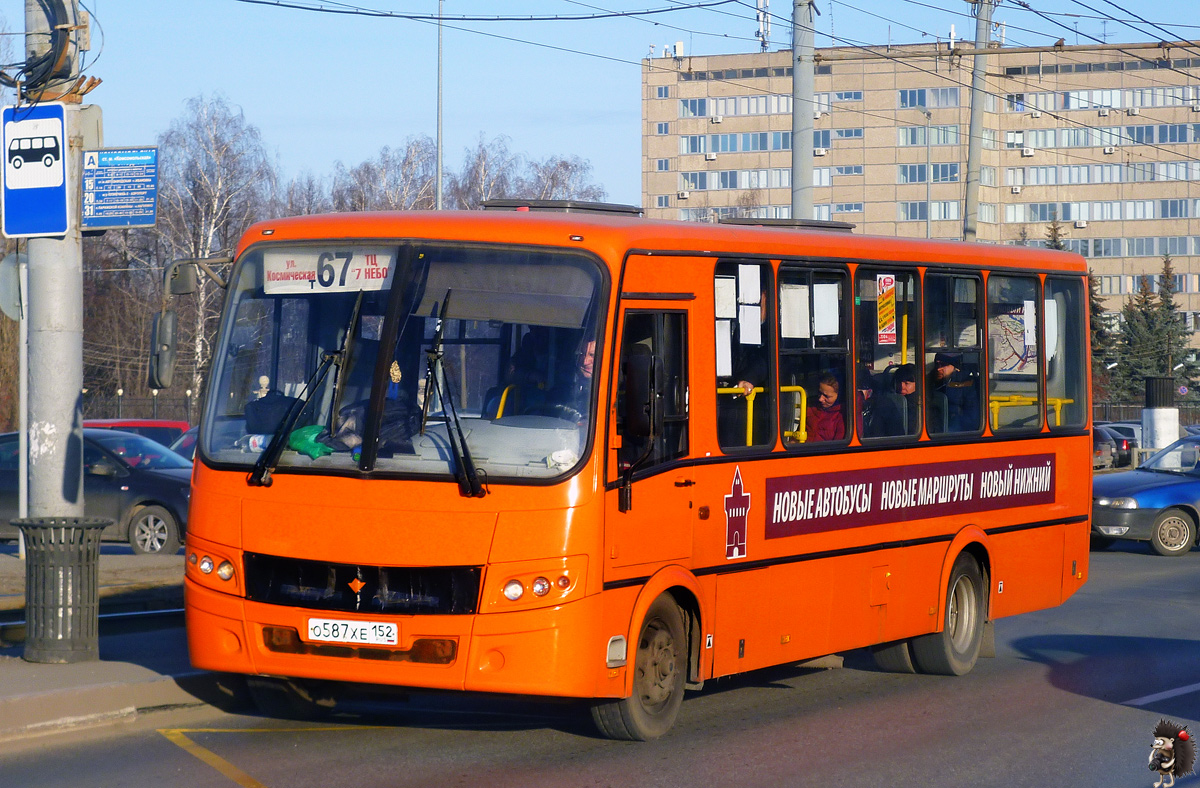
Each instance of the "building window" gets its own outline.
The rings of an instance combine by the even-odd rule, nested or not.
[[[980,175],[980,183],[984,186],[991,186],[993,187],[997,185],[997,168],[989,166],[981,166]]]
[[[656,86],[656,99],[665,99],[669,98],[669,86]]]
[[[667,135],[670,133],[669,122],[659,122],[656,126],[656,133],[659,135]]]
[[[863,165],[850,165],[846,166],[839,166],[834,168],[834,176],[860,176],[864,174]]]
[[[707,117],[707,100],[702,98],[697,99],[686,99],[680,100],[680,117],[686,118],[691,117]]]
[[[814,148],[823,148],[828,149],[831,145],[831,131],[827,129],[825,130],[814,130],[813,135],[813,142]]]
[[[669,195],[657,195],[656,198],[656,208],[670,208],[670,199]]]
[[[833,94],[833,100],[837,102],[863,101],[863,91],[840,91]]]
[[[863,128],[844,128],[834,130],[834,135],[839,139],[863,139]]]
[[[928,204],[924,202],[900,202],[898,205],[899,212],[898,221],[910,221],[925,220],[928,215]]]
[[[930,206],[930,214],[932,220],[956,220],[960,219],[960,205],[958,201],[933,201]]]
[[[861,213],[863,210],[863,203],[860,202],[856,203],[836,203],[832,205],[832,213]]]
[[[979,203],[978,208],[978,222],[993,224],[997,222],[997,206],[993,203]]]
[[[959,163],[938,163],[932,165],[932,179],[934,183],[959,182]]]
[[[831,185],[831,168],[827,167],[813,169],[813,187],[823,187]]]
[[[656,159],[656,170],[660,172],[670,171],[670,159]]]
[[[904,164],[899,166],[898,179],[898,183],[902,184],[911,183],[924,183],[926,180],[926,166],[923,164]]]

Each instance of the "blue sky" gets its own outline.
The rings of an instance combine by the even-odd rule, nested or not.
[[[104,32],[94,29],[90,73],[105,82],[88,97],[104,109],[106,146],[151,145],[194,95],[219,93],[243,109],[249,122],[259,127],[285,178],[305,171],[327,176],[338,160],[352,166],[412,136],[436,131],[436,25],[416,21],[321,13],[226,0],[92,0],[88,5]],[[593,164],[593,177],[615,202],[640,203],[640,58],[680,40],[688,54],[757,51],[754,0],[739,1],[642,18],[541,22],[447,22],[444,32],[444,144],[446,167],[457,167],[464,150],[480,137],[508,136],[512,150],[536,158],[579,155]],[[1195,0],[1161,0],[1152,4],[1127,0],[1029,0],[1045,19],[1008,1],[1001,4],[994,17],[1007,23],[1009,44],[1046,45],[1063,36],[1070,43],[1090,43],[1088,35],[1114,42],[1157,40],[1168,36],[1118,9],[1122,6],[1182,37],[1200,40],[1200,26],[1172,22],[1195,20]],[[974,23],[963,0],[818,0],[818,46],[839,43],[905,43],[947,37],[953,24],[959,37],[974,37]],[[577,15],[691,5],[679,0],[445,0],[446,18],[462,15]],[[437,0],[358,0],[355,7],[401,13],[436,14]],[[773,49],[789,46],[790,0],[771,0]],[[24,30],[23,0],[0,0],[0,12],[10,33]],[[352,4],[321,0],[296,0],[296,4],[346,8]],[[1132,21],[1142,32],[1114,21],[1099,22],[1100,13]]]

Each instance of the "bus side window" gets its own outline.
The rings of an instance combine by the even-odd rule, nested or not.
[[[638,466],[640,470],[686,456],[689,450],[688,419],[687,346],[687,316],[685,312],[630,311],[626,312],[622,339],[617,393],[618,403],[622,403],[626,389],[626,361],[636,355],[653,355],[657,360],[655,395],[662,418],[662,431],[656,436],[648,457]],[[617,454],[619,466],[622,470],[646,455],[647,445],[645,439],[627,434],[620,422],[617,430],[623,439]],[[623,413],[622,405],[618,404],[617,414]]]
[[[926,426],[929,435],[981,431],[983,426],[982,383],[980,379],[982,322],[979,303],[980,283],[977,277],[962,275],[928,274],[924,278],[924,306]]]
[[[1047,419],[1051,430],[1081,426],[1085,423],[1089,409],[1088,405],[1084,348],[1086,347],[1088,329],[1084,319],[1086,294],[1083,281],[1079,279],[1048,278],[1046,282],[1045,304],[1046,408]]]
[[[780,420],[784,446],[795,450],[816,442],[847,440],[850,436],[848,421],[854,397],[853,386],[848,370],[850,326],[844,301],[848,284],[846,273],[839,271],[810,269],[786,264],[780,268],[779,282],[780,342],[779,352]],[[828,400],[831,393],[838,395],[832,403]]]
[[[916,273],[893,268],[871,269],[860,267],[856,273],[855,299],[857,348],[855,397],[853,401],[856,429],[861,439],[918,435],[920,431],[920,402],[915,365],[919,328],[919,317]]]
[[[1039,380],[1039,326],[1040,282],[1033,276],[993,275],[988,278],[988,353],[989,373],[988,410],[993,431],[1012,430],[1036,430],[1041,428],[1042,414]]]
[[[717,377],[717,432],[719,445],[725,450],[754,446],[771,447],[775,441],[771,423],[774,411],[774,388],[771,359],[775,333],[772,315],[772,268],[767,264],[722,261],[717,263],[714,286]]]

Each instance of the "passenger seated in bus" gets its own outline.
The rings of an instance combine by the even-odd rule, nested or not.
[[[919,425],[919,397],[916,384],[917,376],[916,364],[909,363],[901,366],[896,372],[894,379],[895,388],[898,395],[903,398],[905,421],[905,434],[914,435],[918,433]]]
[[[861,438],[871,438],[904,435],[904,402],[888,383],[880,381],[880,377],[885,377],[883,373],[879,376],[872,375],[869,369],[863,368],[859,374],[859,385],[857,393],[856,424]]]
[[[810,404],[807,410],[806,427],[809,442],[841,440],[845,438],[845,419],[839,397],[840,384],[832,373],[826,373],[818,383],[819,396],[815,405]]]
[[[935,356],[932,366],[929,422],[928,427],[930,433],[943,432],[966,432],[978,430],[980,426],[978,392],[972,380],[961,371],[962,354],[955,352],[939,352]]]

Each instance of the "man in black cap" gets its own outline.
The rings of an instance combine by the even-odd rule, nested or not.
[[[935,355],[933,366],[932,394],[929,401],[929,414],[928,431],[932,434],[940,432],[973,432],[980,429],[978,393],[972,381],[961,372],[962,354],[957,352],[940,352]]]

